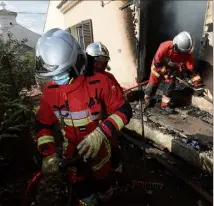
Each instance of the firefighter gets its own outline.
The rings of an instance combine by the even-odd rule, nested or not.
[[[108,77],[109,78],[120,88],[121,92],[123,92],[123,89],[122,88],[114,76],[114,75],[106,71],[106,70],[110,70],[110,67],[108,65],[110,58],[109,52],[106,46],[99,41],[95,41],[97,42],[92,43],[86,48],[86,52],[88,61],[88,63],[90,66],[90,71],[95,72],[101,73]],[[120,149],[118,143],[117,145],[117,141],[116,137],[109,143],[111,143],[112,149],[112,158],[111,160],[113,168],[117,171],[121,173],[122,171],[122,166]],[[105,115],[107,114],[102,114]]]
[[[95,41],[97,42],[92,43],[86,48],[86,52],[88,56],[89,64],[91,64],[91,67],[94,72],[99,72],[107,76],[119,86],[122,92],[123,92],[124,89],[122,88],[114,76],[114,75],[109,72],[105,71],[107,70],[110,71],[111,69],[108,63],[110,59],[109,51],[108,51],[107,47],[100,42],[99,41]],[[140,100],[138,99],[144,97],[144,93],[142,91],[138,91],[134,90],[136,91],[131,91],[127,93],[124,93],[124,98],[127,100],[125,101],[132,102]]]
[[[171,98],[171,93],[174,89],[175,85],[176,76],[182,76],[181,74],[186,73],[184,72],[189,72],[191,76],[191,80],[192,84],[197,91],[196,94],[198,96],[203,96],[205,91],[202,85],[201,78],[199,74],[194,70],[194,61],[192,52],[194,48],[194,40],[190,33],[183,31],[178,34],[178,35],[174,37],[173,41],[166,41],[161,43],[153,59],[151,69],[150,79],[145,91],[145,98],[144,96],[145,103],[145,107],[149,107],[151,104],[151,97],[155,94],[160,81],[164,80],[164,86],[161,104],[161,107],[165,113],[169,114],[175,112],[171,107],[170,102]]]
[[[123,95],[118,85],[109,78],[104,75],[99,73],[91,74],[87,71],[90,65],[86,64],[87,60],[87,56],[75,39],[68,33],[60,29],[51,29],[42,35],[38,41],[36,48],[36,77],[38,81],[48,78],[53,80],[44,88],[39,110],[37,114],[37,134],[36,134],[38,149],[43,156],[42,170],[44,175],[58,174],[59,169],[58,165],[60,158],[56,151],[55,140],[51,127],[55,122],[59,121],[64,132],[64,157],[70,158],[77,153],[83,156],[91,169],[93,179],[96,183],[97,194],[95,194],[92,185],[83,187],[80,192],[80,205],[97,205],[97,196],[103,201],[111,197],[113,191],[108,181],[108,174],[111,168],[110,158],[111,156],[111,149],[109,141],[113,138],[115,134],[127,124],[132,116],[132,111],[130,105],[125,102]],[[104,109],[108,115],[105,119],[101,119],[101,114]]]
[[[102,73],[107,76],[113,81],[120,87],[122,92],[123,92],[123,90],[119,83],[117,81],[113,74],[109,73],[111,72],[104,71],[106,70],[110,70],[108,63],[110,59],[109,51],[108,51],[107,47],[100,42],[98,41],[95,42],[90,44],[86,49],[86,53],[88,56],[89,62],[91,59],[92,63],[92,67],[94,72],[97,72]]]

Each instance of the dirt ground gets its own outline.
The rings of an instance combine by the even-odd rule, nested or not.
[[[125,191],[116,191],[114,196],[112,200],[106,205],[112,206],[116,205],[131,206],[172,206],[212,206],[209,204],[201,197],[185,184],[177,178],[169,171],[163,167],[160,163],[148,156],[147,156],[145,162],[142,158],[142,150],[132,144],[127,140],[123,139],[120,143],[124,159],[124,175],[127,181],[131,187]]]
[[[169,171],[163,167],[160,163],[148,156],[146,156],[146,160],[142,159],[143,155],[142,150],[135,146],[130,142],[124,138],[120,139],[120,143],[124,160],[124,175],[125,181],[127,185],[119,189],[116,189],[113,198],[107,203],[104,205],[111,206],[115,206],[119,205],[124,206],[190,206],[212,206],[185,184],[177,178]],[[7,183],[5,188],[0,188],[0,206],[21,206],[23,202],[24,192],[27,182],[30,178],[32,176],[32,172],[29,171],[27,175],[23,172],[22,177],[17,177],[16,181],[12,181]]]

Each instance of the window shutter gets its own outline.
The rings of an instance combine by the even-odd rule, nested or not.
[[[86,49],[89,44],[93,43],[93,34],[92,25],[92,21],[91,19],[87,19],[89,20],[82,21],[82,26],[83,36],[84,46],[84,50]]]
[[[65,28],[65,31],[71,34],[71,30],[69,26],[66,30]]]

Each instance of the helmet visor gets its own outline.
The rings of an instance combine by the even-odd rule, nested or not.
[[[109,61],[109,57],[103,56],[97,56],[96,58],[95,56],[95,61],[107,63]]]
[[[36,60],[36,72],[37,74],[42,73],[46,73],[55,71],[59,66],[57,65],[50,65],[45,63],[41,56],[37,56],[35,62]]]

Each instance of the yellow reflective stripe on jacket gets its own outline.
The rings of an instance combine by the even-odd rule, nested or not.
[[[46,143],[55,142],[54,138],[55,137],[51,136],[46,135],[48,136],[43,136],[39,137],[37,141],[37,145],[39,146]]]
[[[69,118],[65,118],[64,121],[66,125],[70,126],[74,127],[72,126],[76,127],[85,126],[89,124],[91,121],[92,123],[91,117],[90,119],[90,115],[89,117],[82,119],[74,120],[73,118],[73,120]]]
[[[110,160],[111,154],[111,147],[109,141],[106,139],[105,138],[103,142],[107,150],[107,156],[103,159],[97,164],[92,167],[92,169],[93,171],[97,171],[98,170]]]
[[[197,75],[193,77],[192,80],[194,82],[202,79],[199,77],[201,76]]]
[[[151,71],[155,76],[160,77],[160,74],[156,71],[154,70],[155,68],[154,64],[151,69]]]
[[[123,121],[120,116],[117,115],[117,114],[113,114],[110,116],[108,117],[114,120],[114,121],[117,125],[119,130],[121,130],[122,129],[124,125]]]

